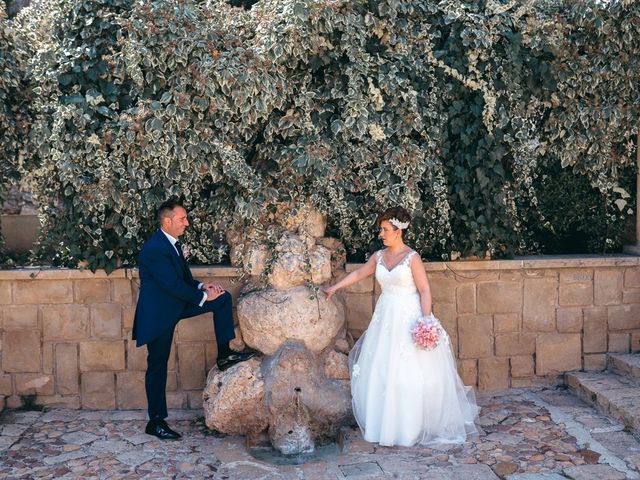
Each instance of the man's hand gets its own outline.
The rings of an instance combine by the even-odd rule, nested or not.
[[[220,285],[214,284],[204,284],[204,290],[207,295],[206,301],[212,301],[216,299],[220,296],[226,292]]]

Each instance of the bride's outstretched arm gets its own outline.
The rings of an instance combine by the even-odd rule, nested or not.
[[[375,255],[374,253],[364,265],[349,274],[334,285],[329,287],[322,287],[322,291],[326,294],[328,300],[338,290],[353,284],[371,275],[375,272],[376,262]]]
[[[432,298],[428,280],[424,265],[419,255],[413,255],[410,263],[413,279],[420,296],[422,313],[425,317],[432,313]]]

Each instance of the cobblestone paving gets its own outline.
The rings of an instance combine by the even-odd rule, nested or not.
[[[640,479],[640,442],[620,425],[607,418],[561,389],[511,391],[479,398],[482,410],[479,422],[481,432],[464,445],[442,449],[382,447],[364,442],[358,429],[343,428],[340,445],[301,465],[280,465],[256,459],[246,451],[243,437],[221,435],[207,430],[200,411],[170,411],[169,425],[183,433],[183,440],[164,443],[142,432],[146,423],[144,411],[85,411],[54,409],[44,412],[8,410],[0,414],[0,478],[15,479],[48,478],[117,479],[158,478],[269,479],[292,479],[301,480],[394,478],[401,479],[494,479],[523,480],[575,478],[579,480]]]

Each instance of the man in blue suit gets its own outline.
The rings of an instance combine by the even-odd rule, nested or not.
[[[179,239],[189,224],[185,208],[178,202],[169,199],[159,207],[157,215],[160,228],[144,245],[139,256],[140,289],[133,326],[133,339],[137,341],[137,346],[147,345],[148,354],[145,381],[149,420],[145,432],[161,439],[180,439],[181,435],[169,428],[165,420],[167,416],[166,395],[167,367],[175,326],[179,320],[212,311],[218,351],[217,365],[222,370],[254,356],[255,351],[235,352],[229,348],[229,341],[235,337],[232,313],[232,296],[219,285],[202,283],[194,280],[185,259]]]

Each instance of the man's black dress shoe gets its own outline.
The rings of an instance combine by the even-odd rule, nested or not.
[[[223,371],[234,365],[238,363],[249,359],[256,355],[257,352],[249,349],[242,352],[235,352],[225,357],[217,359],[217,365],[220,370]]]
[[[170,428],[164,420],[150,420],[146,426],[145,433],[155,436],[163,440],[177,440],[181,438],[181,435]]]

